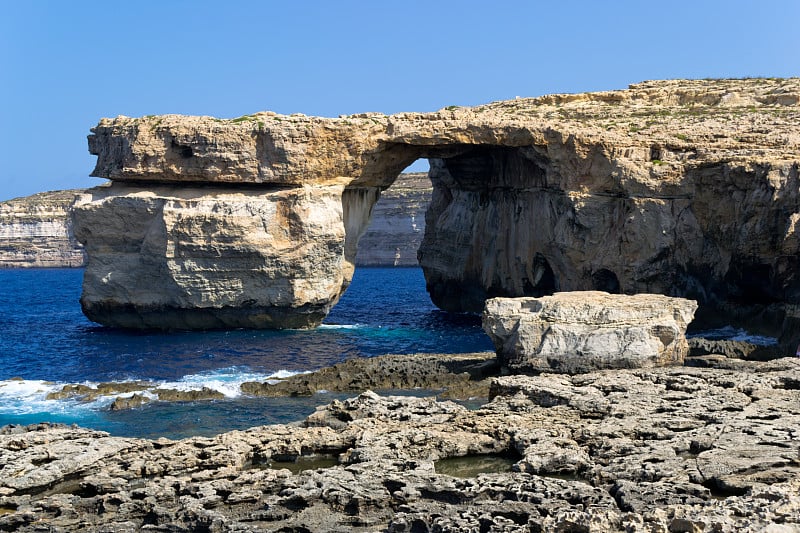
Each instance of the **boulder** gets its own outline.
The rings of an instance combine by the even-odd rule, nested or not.
[[[644,368],[681,364],[689,351],[685,331],[697,308],[697,303],[691,300],[650,294],[626,295],[611,294],[599,291],[577,291],[560,293],[540,298],[494,298],[487,301],[483,317],[483,327],[494,342],[498,358],[503,366],[515,372],[551,372],[575,374],[605,369]]]

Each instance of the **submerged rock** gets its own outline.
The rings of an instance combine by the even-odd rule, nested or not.
[[[632,296],[611,294],[597,291],[562,292],[539,298],[494,298],[487,301],[483,317],[483,328],[493,340],[501,364],[514,372],[547,371],[565,373],[578,373],[604,369],[627,368],[645,368],[681,364],[689,351],[685,333],[697,307],[694,301],[660,295],[640,294]]]
[[[779,523],[786,531],[800,528],[800,360],[788,358],[765,363],[738,360],[737,369],[677,367],[594,372],[578,375],[505,376],[494,380],[491,402],[476,410],[430,398],[384,397],[370,392],[320,408],[301,424],[268,426],[181,441],[118,438],[100,432],[65,426],[4,427],[0,434],[0,530],[165,531],[669,531],[704,530],[757,532]],[[458,471],[459,478],[442,473],[441,459],[463,458],[465,463],[497,463],[484,473]],[[297,468],[281,469],[288,463],[297,463]],[[336,457],[335,464],[319,458]]]

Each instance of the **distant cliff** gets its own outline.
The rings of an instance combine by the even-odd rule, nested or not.
[[[400,175],[391,187],[383,192],[373,209],[372,220],[367,230],[359,241],[356,264],[366,266],[380,266],[384,265],[403,266],[418,266],[417,252],[425,230],[425,212],[430,201],[432,193],[432,184],[426,173],[410,173]]]
[[[68,214],[75,197],[81,190],[66,190],[41,193],[26,197],[0,202],[0,267],[16,268],[21,267],[73,267],[84,266],[86,259],[82,247],[73,236],[70,220]]]
[[[0,268],[41,267],[79,267],[85,264],[85,255],[82,247],[72,235],[68,214],[75,197],[83,190],[68,190],[41,193],[0,203]],[[358,243],[357,265],[369,266],[417,266],[417,252],[425,227],[425,211],[430,200],[433,186],[425,173],[402,174],[389,190],[384,191],[374,208],[371,224]]]

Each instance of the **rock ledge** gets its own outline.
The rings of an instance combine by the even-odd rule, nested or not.
[[[0,530],[9,531],[278,531],[662,531],[797,531],[800,521],[800,359],[783,359],[766,363],[739,361],[736,369],[679,367],[595,372],[579,375],[506,376],[494,380],[492,401],[475,411],[429,398],[382,397],[370,392],[320,408],[301,425],[269,426],[180,441],[119,438],[95,431],[59,426],[5,427],[0,433]],[[513,463],[512,470],[453,477],[439,471],[441,459],[463,457],[481,461],[502,455]]]

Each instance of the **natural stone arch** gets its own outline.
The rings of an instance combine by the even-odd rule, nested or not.
[[[318,324],[350,281],[358,238],[379,195],[409,163],[421,157],[430,159],[434,196],[419,257],[433,301],[449,311],[479,311],[486,296],[510,296],[605,287],[624,293],[651,292],[690,297],[713,309],[746,304],[784,306],[777,316],[793,320],[790,306],[800,305],[800,241],[796,228],[800,215],[800,149],[795,135],[800,91],[799,80],[680,81],[643,83],[624,91],[515,100],[471,108],[449,108],[436,113],[366,114],[331,119],[261,113],[232,120],[175,116],[103,119],[89,138],[90,151],[99,157],[94,174],[114,181],[110,187],[91,191],[74,210],[76,236],[85,244],[89,259],[82,300],[86,313],[99,322],[135,327],[280,327]]]

